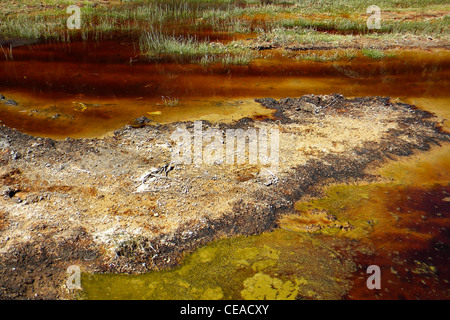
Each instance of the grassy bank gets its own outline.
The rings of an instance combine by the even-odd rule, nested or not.
[[[175,0],[167,1],[153,0],[123,1],[119,3],[105,3],[101,1],[46,1],[26,0],[18,4],[7,1],[0,1],[0,8],[4,14],[0,18],[0,39],[11,39],[15,38],[65,42],[75,40],[97,40],[116,37],[120,33],[130,35],[139,43],[143,56],[153,59],[167,55],[201,63],[246,64],[259,55],[252,53],[249,49],[311,45],[326,45],[330,47],[342,48],[351,46],[360,49],[371,44],[397,42],[400,47],[404,38],[435,39],[448,44],[450,19],[448,1],[440,0],[384,0],[376,2],[382,12],[381,29],[369,30],[366,21],[371,14],[366,11],[373,2],[366,0],[332,1],[328,0],[307,1],[287,0],[283,1],[269,0]],[[81,7],[81,30],[68,30],[65,23],[70,15],[65,9],[73,3]],[[201,39],[195,35],[206,32],[212,34],[220,34],[236,38],[237,42],[212,43],[209,39]]]

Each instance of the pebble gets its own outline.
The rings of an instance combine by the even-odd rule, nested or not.
[[[17,102],[13,101],[15,100],[10,99],[8,100],[7,100],[3,103],[6,105],[12,106],[16,106],[18,105]]]
[[[13,160],[17,160],[21,158],[21,156],[20,152],[12,151],[11,152],[11,157]]]

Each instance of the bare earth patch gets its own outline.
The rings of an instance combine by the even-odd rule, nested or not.
[[[275,228],[283,214],[292,212],[294,203],[303,196],[319,192],[319,187],[328,183],[376,178],[363,173],[367,166],[376,164],[393,155],[411,155],[414,149],[428,150],[431,145],[450,140],[448,134],[442,133],[431,115],[412,106],[393,102],[389,98],[373,97],[347,99],[340,94],[325,96],[308,95],[297,99],[286,98],[278,101],[268,98],[255,100],[264,106],[276,110],[274,119],[259,120],[243,119],[234,123],[213,125],[203,121],[203,130],[214,127],[222,131],[231,128],[279,129],[279,170],[275,173],[263,165],[187,164],[172,165],[171,156],[174,145],[170,135],[178,128],[184,127],[193,133],[193,122],[158,125],[143,118],[103,139],[68,139],[61,141],[31,137],[4,126],[0,127],[0,192],[0,297],[5,298],[72,298],[71,293],[64,286],[66,268],[75,263],[88,272],[143,272],[177,265],[184,254],[212,240],[227,236],[256,234]],[[305,225],[349,227],[319,212],[311,212]]]

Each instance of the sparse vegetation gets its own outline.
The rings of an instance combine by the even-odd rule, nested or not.
[[[225,65],[245,65],[249,63],[256,54],[252,52],[244,51],[238,46],[232,44],[226,45],[217,42],[201,41],[193,36],[183,36],[169,35],[157,30],[153,30],[142,34],[140,41],[140,47],[143,54],[150,59],[157,59],[169,56],[192,62],[198,62],[203,65],[208,65],[216,63],[221,63]]]
[[[12,45],[8,45],[10,46],[5,50],[1,44],[0,43],[0,47],[5,57],[5,60],[14,60],[12,50]]]
[[[304,61],[304,60],[308,61],[325,62],[332,61],[347,60],[349,61],[353,59],[358,57],[358,53],[357,50],[351,49],[352,50],[341,51],[337,51],[326,54],[327,53],[319,53],[311,52],[293,55],[294,58],[299,61]]]
[[[385,55],[382,51],[374,49],[368,49],[364,48],[363,50],[362,48],[362,54],[367,57],[374,59],[381,59],[385,57]]]
[[[367,48],[363,48],[361,51],[364,56],[377,60],[385,58],[391,58],[396,56],[396,53],[391,52],[387,53],[380,50],[373,49]]]

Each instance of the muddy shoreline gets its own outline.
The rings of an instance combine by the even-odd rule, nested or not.
[[[320,196],[322,186],[333,183],[377,181],[378,177],[367,174],[366,169],[380,164],[387,159],[414,154],[414,150],[425,150],[450,140],[450,135],[443,132],[433,115],[410,105],[395,102],[385,97],[365,97],[348,99],[339,94],[327,96],[308,95],[300,98],[272,99],[255,99],[262,105],[275,111],[273,119],[258,120],[244,119],[231,124],[215,124],[203,122],[203,129],[215,128],[223,131],[232,128],[277,128],[280,132],[280,170],[275,178],[261,165],[203,165],[185,164],[176,166],[159,185],[150,185],[139,178],[153,168],[162,168],[170,162],[172,146],[170,135],[180,126],[192,131],[193,122],[158,125],[145,117],[103,139],[67,139],[62,141],[33,137],[4,126],[0,127],[0,183],[2,194],[0,216],[0,290],[2,299],[72,299],[75,295],[65,287],[66,270],[69,265],[79,265],[84,272],[105,272],[138,273],[176,266],[185,254],[215,239],[240,235],[253,235],[276,228],[281,215],[292,212],[294,202],[306,197]]]

